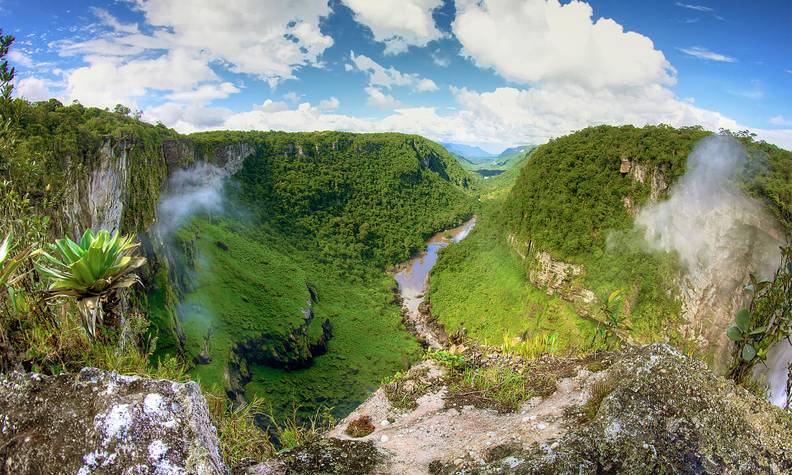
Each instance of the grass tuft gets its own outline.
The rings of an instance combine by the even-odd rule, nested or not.
[[[521,404],[531,396],[530,392],[526,389],[526,383],[524,377],[519,373],[507,367],[485,367],[481,368],[466,368],[461,376],[450,384],[449,393],[446,399],[457,405],[472,405],[476,407],[485,407],[494,409],[504,413],[517,411]]]
[[[590,388],[590,396],[582,408],[582,413],[581,415],[584,422],[592,421],[596,416],[602,402],[608,395],[612,393],[616,385],[616,381],[609,375],[596,381]]]

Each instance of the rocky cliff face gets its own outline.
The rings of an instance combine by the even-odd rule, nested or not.
[[[736,206],[726,206],[714,213],[729,217],[724,220],[713,214],[700,216],[695,229],[679,231],[691,233],[691,248],[703,235],[707,237],[710,250],[692,265],[685,263],[686,267],[677,278],[678,297],[682,304],[681,318],[685,322],[680,329],[683,336],[698,347],[699,351],[717,371],[723,371],[729,359],[732,346],[724,332],[733,321],[735,313],[744,303],[746,295],[743,289],[748,282],[749,274],[766,275],[772,272],[772,263],[779,261],[778,256],[767,254],[766,249],[775,250],[780,246],[782,233],[767,213],[758,208],[752,210]],[[592,307],[596,302],[596,296],[578,282],[586,270],[583,266],[562,262],[546,252],[518,239],[514,234],[506,237],[511,246],[523,260],[530,260],[528,278],[537,287],[545,289],[549,295],[557,295],[574,304],[577,312],[584,316],[590,316]],[[635,182],[649,187],[647,201],[641,204],[632,195],[623,196],[622,201],[627,211],[650,237],[658,232],[651,221],[641,221],[640,213],[668,195],[669,186],[666,169],[656,167],[652,168],[630,158],[621,158],[620,172]]]
[[[131,141],[122,141],[115,143],[108,139],[100,149],[98,163],[74,184],[72,192],[66,195],[72,197],[72,201],[65,211],[73,236],[79,236],[87,227],[95,230],[106,229],[112,232],[120,231],[122,214],[127,203],[127,195],[129,179],[129,153],[133,145]]]
[[[196,382],[182,383],[128,376],[87,368],[76,374],[50,376],[16,373],[0,378],[0,472],[12,474],[52,474],[67,473],[84,475],[89,473],[148,474],[191,474],[212,475],[229,473],[220,454],[216,431],[210,421],[206,403]]]
[[[792,419],[781,411],[730,382],[711,373],[703,363],[690,359],[668,346],[654,345],[638,350],[632,350],[617,359],[601,380],[595,392],[599,401],[590,399],[589,407],[596,410],[590,421],[582,421],[560,437],[524,450],[502,452],[480,466],[480,473],[576,473],[692,473],[703,474],[788,473],[792,468]]]
[[[527,276],[530,282],[535,286],[541,289],[545,289],[548,295],[557,295],[574,305],[577,312],[584,316],[591,316],[593,307],[598,301],[593,291],[585,288],[579,281],[585,270],[583,266],[569,263],[554,259],[550,253],[540,250],[536,250],[528,243],[519,239],[514,234],[510,234],[506,237],[510,245],[523,261],[530,259],[530,263]]]
[[[74,172],[78,177],[71,185],[73,192],[66,195],[74,197],[64,211],[68,226],[76,236],[87,228],[127,232],[144,232],[151,223],[143,223],[143,229],[122,229],[122,219],[125,213],[144,212],[152,214],[156,221],[156,210],[134,210],[132,200],[132,190],[136,173],[150,173],[156,190],[153,203],[157,204],[160,194],[168,192],[171,176],[178,171],[201,163],[213,165],[223,177],[232,175],[241,169],[245,159],[254,153],[253,147],[244,143],[231,144],[208,153],[197,150],[194,144],[186,139],[165,140],[160,150],[145,159],[156,164],[154,168],[165,168],[166,174],[160,177],[150,168],[142,170],[135,168],[131,154],[136,146],[134,138],[118,139],[107,138],[102,145],[95,161]],[[141,222],[140,217],[132,217],[131,222]]]
[[[682,327],[683,336],[697,343],[719,372],[725,369],[733,346],[724,333],[733,322],[735,313],[744,305],[748,294],[743,290],[749,281],[749,274],[766,275],[773,270],[757,266],[757,249],[776,249],[781,242],[779,233],[771,222],[762,219],[763,214],[735,215],[736,225],[723,226],[717,221],[701,222],[702,232],[714,237],[715,258],[694,268],[689,268],[679,281],[682,304],[682,317],[686,323]],[[778,256],[759,257],[758,261],[770,263],[781,261]],[[746,232],[751,236],[747,239],[735,238],[735,232],[742,237]]]

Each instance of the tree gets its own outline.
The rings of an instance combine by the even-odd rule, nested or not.
[[[121,104],[118,104],[114,107],[113,112],[116,112],[115,113],[127,116],[130,114],[131,110],[127,107]]]
[[[12,81],[15,75],[15,68],[13,67],[9,68],[8,61],[6,58],[10,48],[15,39],[13,35],[3,35],[3,30],[0,28],[0,97],[5,100],[10,100],[11,94],[13,87]]]

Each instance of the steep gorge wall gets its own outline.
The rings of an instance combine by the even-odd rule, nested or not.
[[[676,210],[666,207],[659,218],[654,208],[678,191],[674,184],[681,180],[684,170],[664,160],[623,154],[619,156],[607,150],[608,143],[593,148],[590,152],[600,164],[607,191],[593,190],[612,204],[606,212],[615,216],[627,212],[628,220],[615,220],[615,227],[595,226],[591,228],[592,236],[607,236],[600,252],[621,253],[627,237],[627,246],[651,252],[673,250],[657,242],[661,234],[671,232],[683,248],[702,248],[702,239],[706,238],[706,252],[698,253],[694,260],[671,251],[666,254],[671,260],[680,257],[680,265],[673,282],[674,296],[680,304],[678,332],[717,370],[722,370],[730,355],[732,345],[725,336],[725,330],[733,321],[735,312],[744,305],[746,295],[742,290],[748,281],[749,274],[766,275],[773,272],[773,253],[783,241],[784,232],[763,206],[746,198],[735,198],[733,203],[728,200],[707,206],[688,204],[693,198],[677,197]],[[506,237],[511,246],[527,264],[527,277],[534,285],[573,303],[579,314],[587,315],[597,297],[583,285],[587,270],[586,257],[565,262],[564,254],[531,241],[531,232],[519,232],[520,225]],[[533,174],[553,181],[552,176],[564,176],[566,168],[557,163],[559,154],[579,153],[576,148],[565,149],[566,144],[554,144],[554,161],[541,165],[557,167],[550,172],[540,171]],[[708,156],[694,161],[705,163],[721,160],[720,155],[741,146],[738,141],[729,136],[702,140],[701,145],[716,140],[723,149],[705,152],[718,156],[708,160]],[[564,198],[582,208],[575,213],[585,215],[588,211],[582,201],[591,191],[577,196],[573,187]],[[688,214],[685,229],[667,228],[675,214]],[[688,184],[688,193],[698,196],[709,193],[689,191],[702,189],[696,182]],[[763,160],[749,157],[747,162],[754,167],[767,165]],[[538,212],[534,209],[518,208],[524,219]],[[722,180],[724,190],[730,190],[730,181]],[[702,178],[704,182],[718,178],[711,176]],[[642,218],[643,214],[654,214],[651,219]],[[624,186],[626,178],[633,186]],[[726,193],[741,196],[740,191]],[[617,163],[619,175],[614,174]],[[592,219],[603,219],[595,214]],[[781,166],[776,164],[775,174]]]

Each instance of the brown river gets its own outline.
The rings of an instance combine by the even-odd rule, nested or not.
[[[417,336],[434,349],[441,349],[442,345],[427,324],[419,309],[428,286],[429,273],[437,261],[439,251],[451,244],[459,242],[468,235],[475,225],[476,218],[474,217],[458,227],[441,232],[435,235],[427,241],[427,249],[419,255],[398,267],[395,277],[408,319],[415,325]]]

